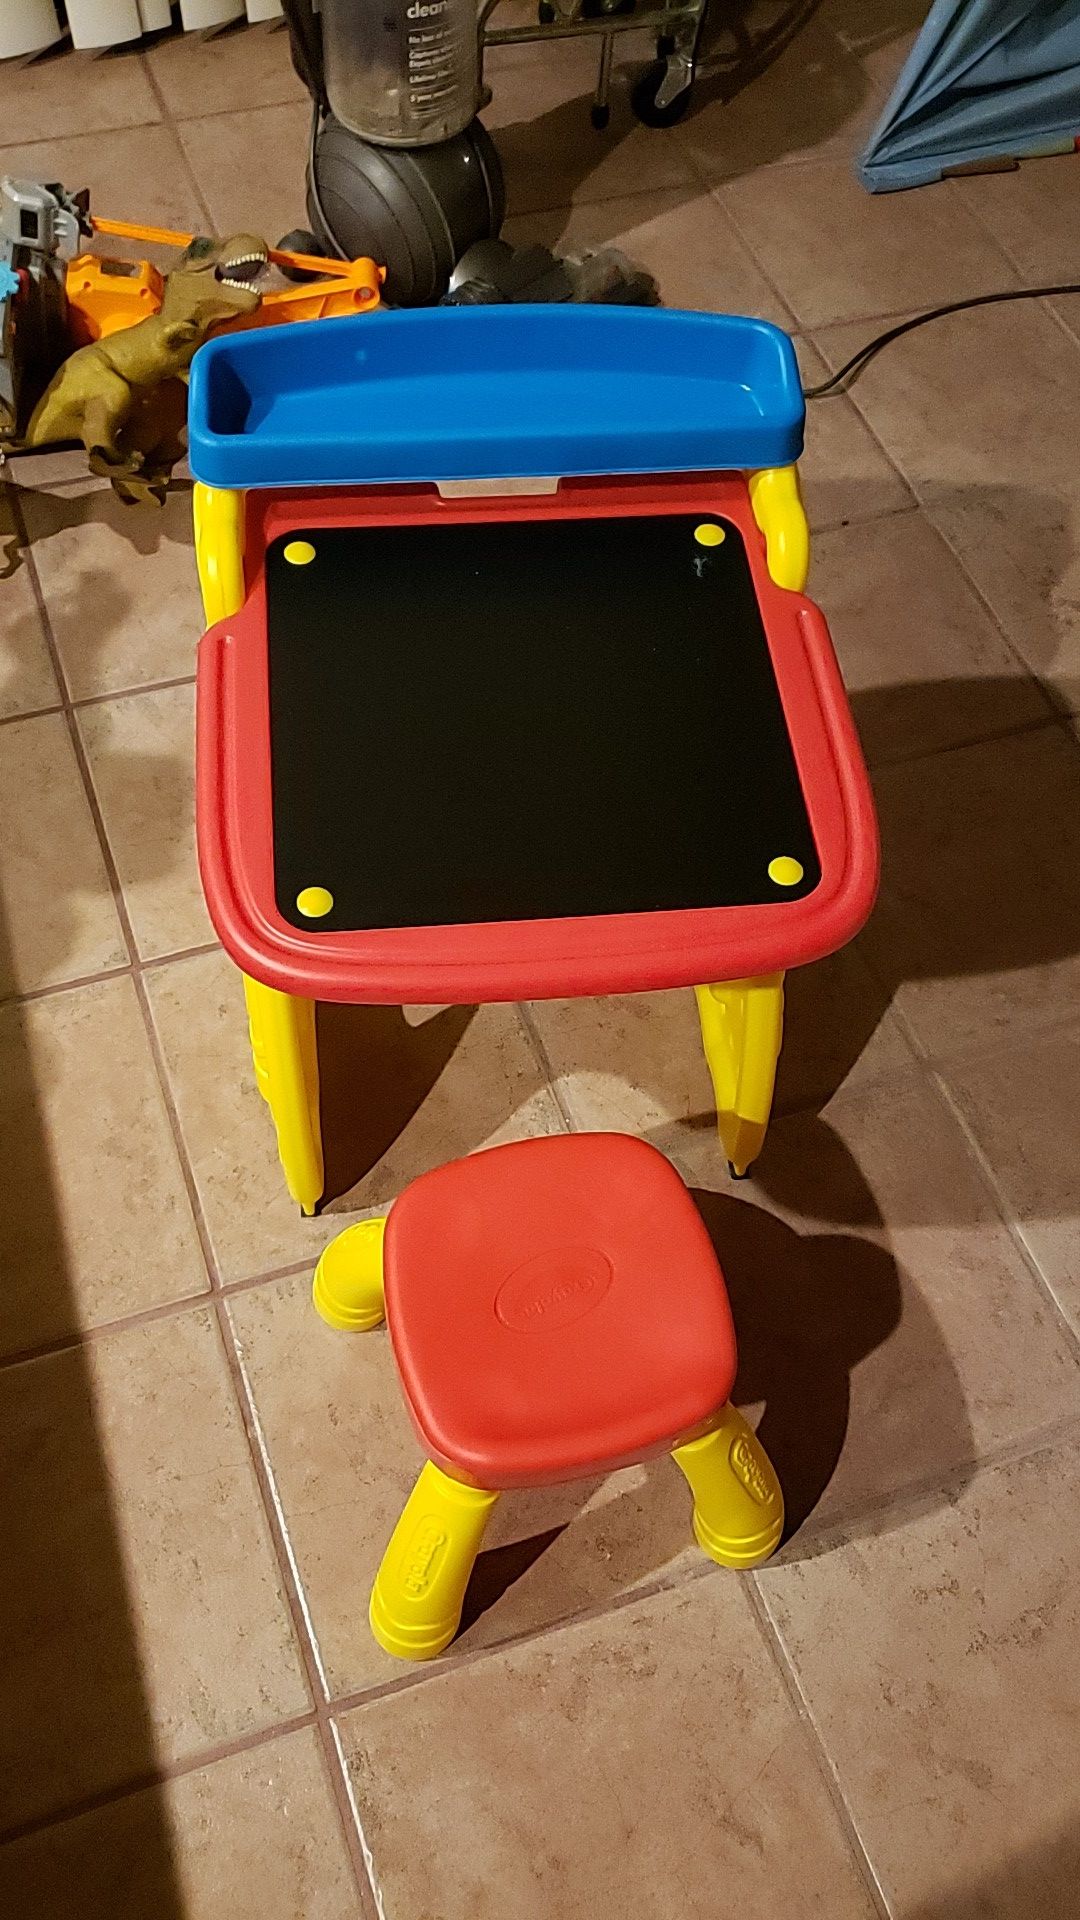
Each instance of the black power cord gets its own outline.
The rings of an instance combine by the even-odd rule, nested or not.
[[[868,342],[840,369],[818,385],[804,388],[804,398],[809,401],[848,391],[868,364],[884,347],[908,333],[932,321],[959,312],[997,303],[1080,293],[1080,283],[1066,283],[1061,285],[1014,289],[977,296],[940,306],[917,315],[893,326]]]

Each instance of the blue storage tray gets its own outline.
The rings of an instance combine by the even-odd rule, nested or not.
[[[788,465],[801,454],[804,404],[794,352],[787,335],[761,320],[666,310],[566,305],[387,311],[220,336],[199,350],[192,366],[189,404],[190,463],[198,480],[222,488],[388,483],[757,468]]]

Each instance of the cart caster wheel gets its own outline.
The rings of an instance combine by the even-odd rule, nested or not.
[[[551,0],[539,0],[537,11],[538,22],[542,25],[549,25],[554,23],[556,16],[556,9]]]
[[[278,247],[282,251],[320,256],[323,251],[313,233],[308,230],[297,229],[291,231],[279,240]],[[279,270],[285,278],[293,282],[302,283],[318,279],[320,275],[296,268],[282,265]]]
[[[606,130],[610,120],[610,107],[606,104],[601,106],[594,103],[590,110],[590,117],[593,128],[598,131]]]
[[[666,61],[658,60],[642,74],[632,88],[631,103],[635,115],[642,124],[658,128],[674,126],[683,118],[689,103],[691,90],[690,86],[683,88],[672,101],[663,106],[658,105],[657,96],[667,73]]]

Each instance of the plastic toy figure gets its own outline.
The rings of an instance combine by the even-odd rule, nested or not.
[[[126,503],[161,504],[173,468],[185,451],[186,373],[198,346],[214,331],[376,310],[384,272],[371,260],[338,261],[269,249],[265,241],[249,233],[222,240],[90,216],[88,194],[5,176],[0,179],[0,460],[6,453],[82,440],[93,472],[106,474]],[[182,257],[167,276],[148,260],[130,261],[79,249],[95,235],[109,235],[150,245],[177,247]],[[300,283],[277,287],[261,284],[273,264]]]
[[[195,353],[215,325],[257,309],[261,295],[252,280],[268,266],[268,248],[257,236],[242,234],[225,241],[194,239],[165,283],[161,308],[135,325],[82,347],[64,361],[32,413],[22,444],[29,449],[81,439],[93,472],[108,475],[121,499],[128,503],[163,502],[172,469],[183,454],[186,395],[182,385]]]

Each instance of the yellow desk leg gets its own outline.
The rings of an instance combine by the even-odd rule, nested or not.
[[[448,1646],[457,1630],[469,1577],[498,1495],[458,1483],[429,1461],[423,1468],[388,1545],[371,1594],[369,1616],[372,1632],[382,1648],[397,1657],[416,1660],[432,1659]]]
[[[243,976],[254,1065],[260,1091],[269,1106],[276,1130],[279,1154],[289,1192],[305,1214],[312,1215],[323,1193],[324,1173],[320,1128],[315,1002],[289,995]]]
[[[809,566],[809,532],[800,492],[797,467],[788,467],[753,471],[748,478],[751,506],[758,526],[765,537],[768,569],[772,579],[780,586],[800,593],[805,588]]]
[[[193,497],[193,509],[196,555],[205,614],[208,625],[213,625],[237,612],[244,603],[244,493],[214,488],[196,482]]]
[[[740,1568],[754,1566],[768,1558],[781,1540],[784,1518],[783,1495],[770,1461],[744,1417],[728,1403],[710,1433],[675,1450],[673,1458],[686,1478],[694,1497],[694,1533],[704,1552],[718,1564]]]
[[[756,1159],[763,1143],[771,1110],[777,1063],[783,1036],[783,973],[696,988],[696,993],[703,1043],[714,1087],[719,1135],[732,1170],[741,1177]]]

